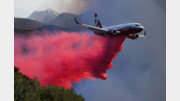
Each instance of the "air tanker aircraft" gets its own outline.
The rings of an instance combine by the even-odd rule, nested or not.
[[[146,33],[143,26],[139,23],[129,23],[123,24],[112,26],[106,27],[102,27],[100,20],[99,21],[98,16],[95,12],[94,16],[95,20],[95,23],[96,27],[94,26],[83,24],[77,21],[76,17],[75,20],[75,21],[77,24],[82,26],[81,28],[93,31],[94,33],[94,34],[102,36],[115,36],[126,35],[127,37],[128,38],[134,40],[132,39],[136,39],[140,37],[145,37],[146,35]],[[139,35],[138,33],[142,32],[143,31],[144,31],[144,35]]]

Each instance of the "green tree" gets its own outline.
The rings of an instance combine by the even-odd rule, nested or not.
[[[31,79],[30,79],[26,76],[19,72],[19,69],[15,67],[14,70],[14,97],[15,101],[85,101],[85,99],[80,95],[78,95],[75,93],[73,88],[69,89],[66,90],[64,87],[59,87],[51,85],[47,86],[43,86],[41,87],[39,82],[37,78]]]

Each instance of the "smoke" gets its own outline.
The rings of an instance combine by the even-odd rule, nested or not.
[[[75,14],[80,14],[86,12],[90,7],[96,0],[48,0],[48,1],[46,0],[41,7],[43,9],[51,8],[61,13],[63,12],[67,12]]]
[[[122,49],[122,45],[125,40],[126,36],[116,37],[105,37],[93,36],[89,33],[79,33],[73,32],[69,33],[65,32],[56,32],[52,33],[44,31],[45,32],[36,32],[32,34],[44,34],[42,35],[34,35],[28,38],[17,36],[15,38],[15,45],[14,43],[15,48],[14,52],[15,56],[15,66],[19,67],[21,72],[31,78],[36,77],[38,78],[42,85],[47,85],[51,84],[59,86],[62,86],[66,88],[70,88],[72,86],[71,83],[77,83],[84,79],[93,79],[97,78],[105,80],[107,79],[107,75],[105,73],[113,67],[112,61]]]

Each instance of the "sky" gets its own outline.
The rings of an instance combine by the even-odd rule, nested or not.
[[[86,10],[85,15],[81,20],[87,20],[91,25],[93,21],[92,17],[94,12],[97,12],[101,21],[104,27],[105,26],[113,25],[132,22],[139,22],[144,26],[147,33],[147,38],[142,39],[132,40],[127,39],[124,44],[123,51],[119,53],[117,58],[113,61],[114,67],[107,72],[108,77],[107,80],[98,80],[94,81],[90,80],[83,80],[81,83],[75,84],[75,91],[85,97],[86,101],[148,101],[165,101],[166,97],[166,66],[165,62],[166,58],[166,19],[165,0],[104,0],[98,0],[90,6],[88,10]],[[15,0],[15,17],[26,17],[35,10],[40,9],[45,9],[51,7],[46,5],[48,0]],[[68,9],[63,7],[60,11],[66,10]],[[82,9],[81,7],[77,9]],[[45,4],[46,6],[42,6]]]
[[[95,1],[97,0],[15,0],[14,7],[14,16],[17,17],[27,17],[33,12],[36,10],[45,10],[51,8],[60,13],[65,12],[67,12],[77,14],[83,13],[89,9],[91,4]]]
[[[40,9],[40,8],[42,4],[43,3],[47,0],[15,0],[14,3],[14,16],[17,17],[27,17],[34,11]]]
[[[81,83],[77,84],[75,88],[77,92],[86,98],[86,101],[165,101],[166,97],[166,67],[165,63],[166,57],[166,18],[165,3],[159,3],[164,0],[111,0],[113,1],[105,0],[98,0],[91,8],[87,13],[86,20],[88,19],[91,22],[93,22],[92,13],[97,12],[101,21],[102,25],[106,26],[119,24],[133,22],[139,22],[144,26],[147,33],[147,38],[140,38],[136,40],[131,40],[127,39],[124,44],[122,52],[120,52],[118,57],[113,61],[114,65],[112,69],[107,72],[108,77],[106,81],[100,80],[95,81],[86,80]]]

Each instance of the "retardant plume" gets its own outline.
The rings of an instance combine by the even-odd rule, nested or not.
[[[105,73],[113,67],[112,61],[122,49],[123,43],[126,37],[125,36],[117,37],[106,37],[92,36],[91,33],[82,33],[70,32],[72,33],[64,32],[54,32],[53,34],[49,32],[34,32],[37,34],[43,33],[43,35],[35,35],[28,38],[20,37],[16,36],[15,39],[15,66],[20,68],[20,72],[32,78],[35,76],[38,78],[42,85],[47,85],[51,84],[59,86],[62,86],[66,88],[70,88],[72,86],[71,83],[75,83],[79,82],[84,79],[93,79],[98,78],[103,80],[107,79],[107,75]]]

